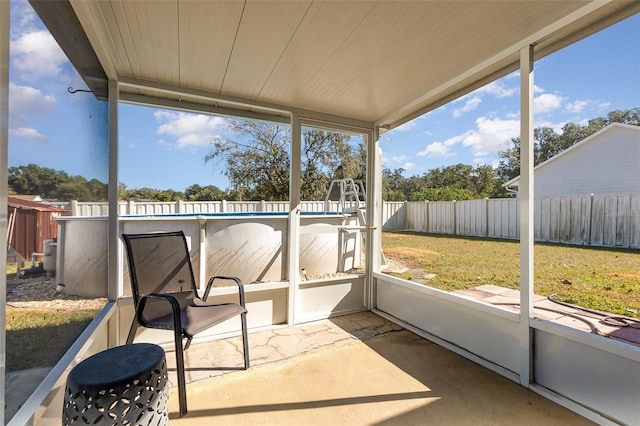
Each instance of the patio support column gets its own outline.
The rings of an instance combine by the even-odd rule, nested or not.
[[[382,195],[381,160],[379,144],[379,130],[376,126],[367,136],[367,173],[366,180],[367,184],[366,199],[366,223],[371,225],[365,231],[367,244],[366,251],[366,277],[365,296],[364,307],[370,310],[375,308],[375,290],[373,273],[381,271],[381,255],[382,251],[381,244],[382,220]]]
[[[10,9],[8,1],[0,1],[0,8],[0,240],[5,241],[0,252],[0,269],[6,271],[6,262],[7,248],[6,240],[7,236],[8,208],[8,98],[9,72],[9,35]],[[1,325],[0,330],[0,406],[5,407],[5,382],[6,360],[6,274],[0,274],[0,321]],[[5,424],[4,408],[0,412],[0,424]]]
[[[301,153],[302,135],[300,117],[295,113],[291,113],[291,144],[290,167],[289,206],[288,231],[287,234],[287,273],[289,282],[288,297],[288,306],[287,321],[289,326],[295,325],[297,317],[297,304],[298,286],[300,281],[299,264],[300,240],[300,215],[301,209],[300,205],[301,177]]]
[[[207,258],[206,247],[206,219],[202,218],[204,219],[199,219],[200,232],[199,235],[199,288],[205,288],[207,281],[207,267],[206,262]]]
[[[119,93],[118,82],[114,80],[109,80],[108,85],[109,90],[108,107],[108,142],[109,146],[108,179],[108,200],[109,204],[108,227],[108,286],[107,293],[109,301],[115,301],[122,293],[121,260],[121,246],[119,238],[119,226],[118,219],[119,215],[118,190],[118,103]]]
[[[521,103],[521,137],[520,158],[521,184],[519,190],[520,208],[520,327],[521,348],[520,383],[527,386],[533,381],[533,332],[529,325],[533,314],[534,260],[534,144],[533,117],[533,46],[530,45],[520,50],[520,77],[521,85],[520,89]]]

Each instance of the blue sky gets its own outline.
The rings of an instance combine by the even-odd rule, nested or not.
[[[9,167],[32,164],[107,182],[107,156],[105,120],[106,105],[87,93],[69,94],[67,88],[85,89],[82,81],[26,1],[18,0],[11,3],[9,153]],[[622,22],[543,59],[535,63],[535,125],[551,127],[558,130],[567,122],[582,123],[616,109],[640,107],[640,14]],[[393,170],[403,167],[405,176],[421,175],[434,168],[461,163],[476,166],[482,164],[497,165],[499,152],[508,147],[511,139],[519,135],[519,77],[516,72],[382,135],[383,166]],[[120,180],[129,188],[184,189],[192,184],[213,185],[226,189],[228,184],[219,167],[202,162],[214,137],[235,138],[226,128],[224,118],[148,108],[122,104],[119,109],[120,145]]]

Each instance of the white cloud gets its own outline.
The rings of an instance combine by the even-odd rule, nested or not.
[[[37,16],[34,10],[26,0],[12,0],[10,5],[11,23],[11,39],[18,37],[22,33],[30,29],[36,21]]]
[[[534,127],[536,128],[543,127],[547,127],[553,129],[556,133],[561,134],[562,132],[562,128],[568,123],[565,121],[559,122],[555,122],[555,123],[547,120],[543,120],[539,121],[537,119],[534,123]]]
[[[520,131],[520,124],[519,120],[511,119],[504,120],[499,118],[493,118],[481,117],[476,120],[477,129],[467,133],[462,142],[463,146],[471,148],[474,156],[493,156],[508,146],[512,138],[517,137]]]
[[[509,86],[505,83],[515,74],[513,73],[500,80],[497,80],[490,83],[452,101],[451,104],[453,105],[464,102],[464,106],[454,109],[452,114],[454,118],[457,118],[468,112],[476,110],[483,100],[484,96],[491,96],[497,98],[504,98],[512,96],[518,93],[518,86]]]
[[[467,100],[462,108],[455,109],[453,112],[453,117],[456,118],[460,117],[464,113],[472,111],[476,109],[482,101],[482,100],[479,96],[475,96],[472,98]]]
[[[435,158],[446,157],[451,156],[456,154],[451,153],[451,148],[455,145],[463,141],[465,137],[469,132],[469,131],[461,135],[458,135],[448,139],[443,142],[435,142],[428,145],[425,150],[421,151],[416,154],[419,156],[424,156],[428,158]]]
[[[429,144],[425,150],[418,152],[417,156],[425,156],[429,158],[439,157],[443,157],[447,155],[449,151],[449,149],[444,143],[440,142],[436,142]]]
[[[416,120],[418,119],[413,119],[393,129],[392,131],[406,132],[411,130],[417,127],[417,123]]]
[[[24,33],[10,43],[10,50],[13,57],[13,64],[16,70],[20,73],[20,77],[27,81],[32,81],[40,77],[45,76],[49,77],[58,75],[67,59],[65,55],[49,32],[44,30],[38,30]]]
[[[535,97],[533,102],[534,104],[534,112],[538,114],[550,112],[559,109],[562,105],[562,101],[565,99],[560,96],[553,94],[542,94],[542,95]]]
[[[193,114],[164,111],[157,111],[154,115],[157,121],[161,123],[157,130],[158,135],[167,135],[174,138],[175,142],[168,142],[164,140],[159,141],[160,144],[177,147],[182,149],[187,148],[196,148],[209,145],[215,137],[225,130],[226,126],[224,118],[199,114]]]
[[[473,92],[475,94],[489,94],[494,96],[498,98],[503,98],[512,96],[518,92],[518,87],[509,87],[505,86],[501,80],[496,80],[478,89]]]
[[[440,141],[429,144],[425,150],[419,152],[417,156],[425,156],[429,158],[440,157],[444,157],[456,155],[453,151],[454,147],[459,144],[470,149],[474,157],[476,162],[484,162],[486,157],[493,158],[499,151],[503,150],[509,146],[511,139],[519,135],[520,127],[520,123],[518,119],[506,119],[481,117],[476,120],[476,128],[452,137],[444,141]]]
[[[410,162],[406,162],[402,167],[404,170],[408,171],[412,170],[416,168],[416,166],[414,163]]]
[[[405,162],[411,159],[410,158],[408,155],[403,155],[405,154],[402,155],[389,157],[387,160],[392,163],[396,163],[396,164]]]
[[[387,157],[383,151],[382,162],[384,166],[395,170],[396,169],[401,168],[407,171],[412,170],[416,168],[416,166],[413,162],[409,161],[412,158],[407,155],[403,155]]]
[[[387,157],[386,154],[383,158],[383,164],[388,167],[395,169],[397,168],[401,168],[408,171],[416,168],[416,165],[410,161],[411,157],[407,155],[402,155]]]
[[[21,127],[16,129],[10,129],[9,133],[13,136],[33,141],[40,142],[48,142],[47,138],[36,130],[37,129]]]
[[[576,101],[571,103],[571,102],[566,104],[565,107],[569,112],[574,113],[578,113],[582,112],[584,108],[588,106],[591,102],[587,100],[576,100]]]
[[[53,111],[56,105],[56,98],[51,95],[45,95],[38,89],[28,86],[22,86],[9,82],[9,108],[12,122],[21,124],[27,122],[26,117],[30,115],[47,115]]]

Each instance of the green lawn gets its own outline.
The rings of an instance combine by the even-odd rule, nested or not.
[[[6,363],[7,371],[14,371],[42,367],[53,367],[75,341],[97,314],[98,310],[76,311],[63,311],[21,308],[14,308],[7,306],[6,319]]]
[[[583,247],[552,244],[536,244],[534,252],[534,292],[540,295],[553,296],[562,301],[605,312],[640,318],[640,250]],[[393,274],[406,279],[414,279],[420,275],[418,270],[437,275],[424,283],[427,285],[447,291],[470,288],[486,284],[491,284],[514,289],[519,288],[519,242],[513,241],[430,235],[406,232],[383,233],[382,242],[384,255],[397,260],[412,269],[402,274]]]

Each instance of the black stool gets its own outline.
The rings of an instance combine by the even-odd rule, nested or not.
[[[168,425],[168,396],[166,363],[164,350],[155,344],[138,343],[111,348],[87,358],[74,367],[68,375],[66,386],[62,421],[64,425],[85,424],[133,425]]]

